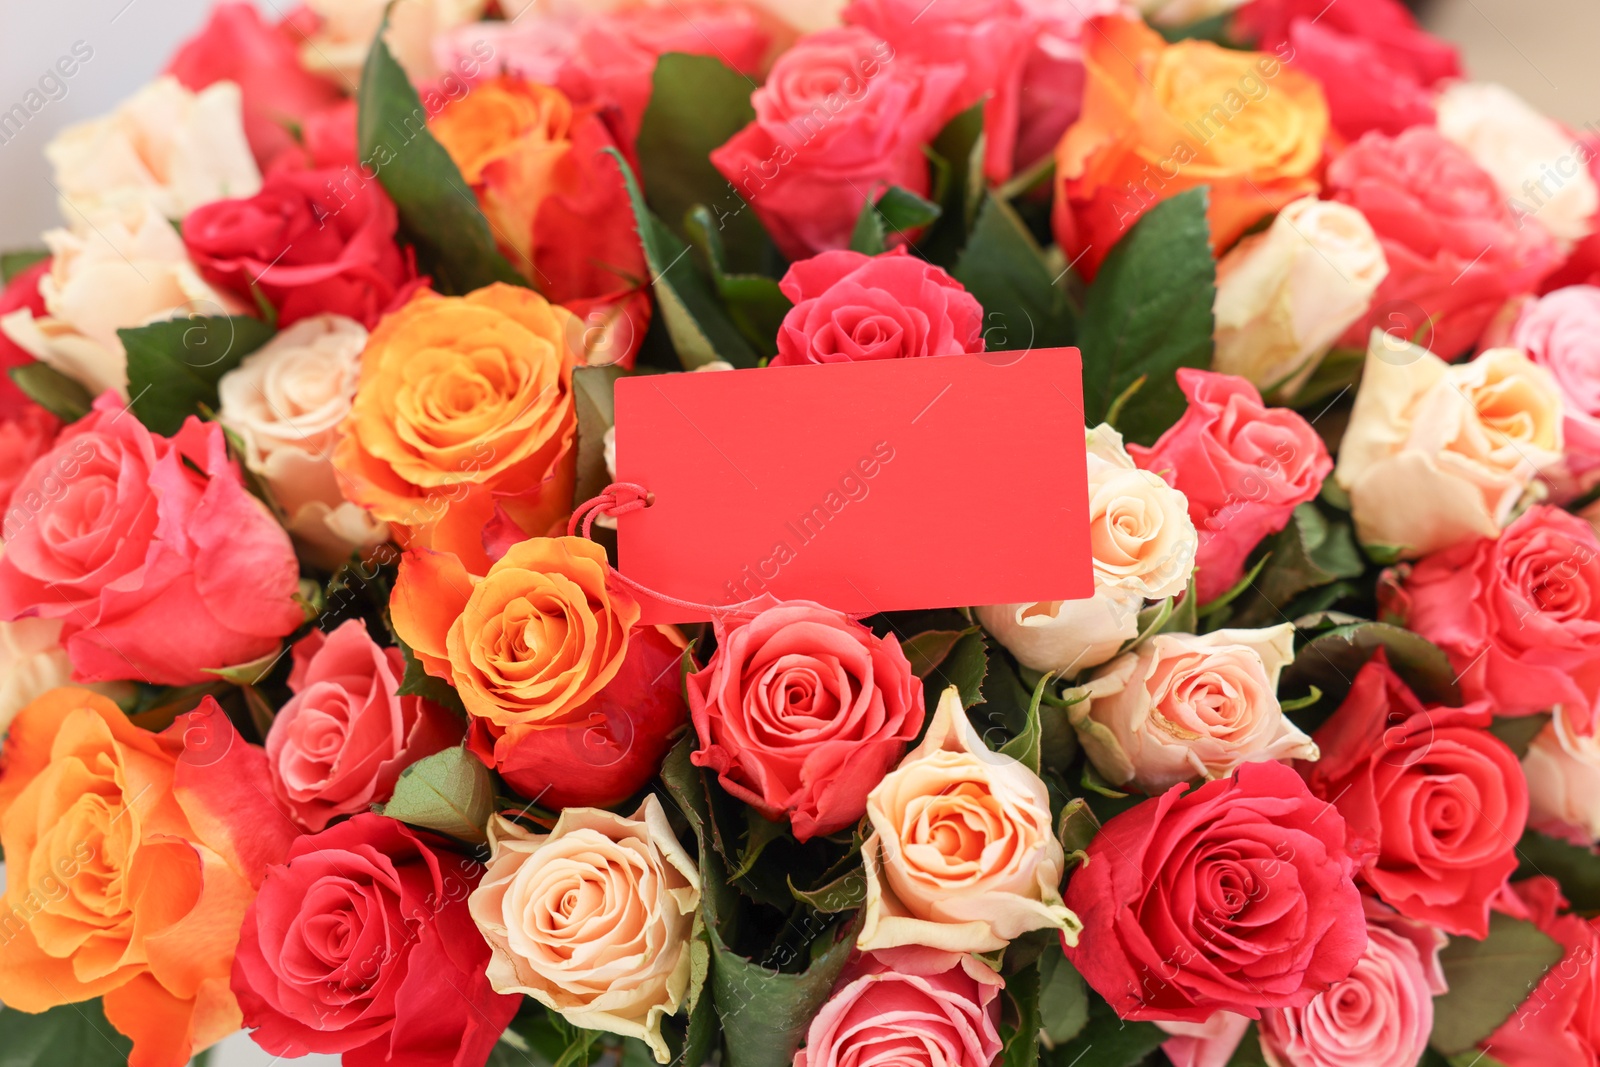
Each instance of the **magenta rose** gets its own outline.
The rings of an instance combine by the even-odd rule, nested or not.
[[[1480,1046],[1508,1067],[1550,1067],[1554,1065],[1591,1065],[1600,1061],[1600,931],[1593,920],[1562,912],[1568,907],[1556,880],[1541,876],[1514,883],[1496,906],[1514,917],[1529,921],[1564,947],[1563,959],[1549,969],[1528,997]]]
[[[244,199],[218,201],[198,207],[184,219],[183,236],[188,252],[207,279],[249,301],[257,290],[278,312],[282,326],[319,313],[335,313],[360,321],[370,330],[384,313],[404,302],[426,280],[417,278],[410,253],[403,253],[395,242],[397,210],[376,180],[368,180],[357,169],[343,168],[283,171],[267,176],[259,193]]]
[[[1524,351],[1532,361],[1548,369],[1556,381],[1563,399],[1565,460],[1571,474],[1582,482],[1590,480],[1595,469],[1600,467],[1600,286],[1578,285],[1554,291],[1524,306],[1511,331],[1509,345]]]
[[[90,414],[65,429],[52,448],[33,463],[13,494],[6,521],[5,550],[0,559],[0,618],[46,617],[62,619],[62,637],[78,681],[139,680],[162,685],[189,685],[215,680],[207,670],[239,665],[272,653],[305,619],[297,600],[299,568],[288,536],[264,506],[244,489],[238,467],[229,459],[222,427],[190,417],[171,439],[152,434],[109,392],[96,401]]]
[[[255,1042],[272,1055],[295,1058],[310,1053],[343,1054],[348,1067],[401,1063],[414,1067],[481,1067],[523,998],[495,993],[486,974],[491,952],[468,912],[466,900],[483,872],[471,859],[435,849],[404,824],[369,812],[295,841],[284,864],[269,867],[241,931],[230,984]]]
[[[1294,26],[1313,22],[1341,35],[1370,41],[1380,52],[1386,64],[1411,74],[1421,84],[1431,86],[1444,79],[1461,76],[1459,54],[1453,45],[1423,30],[1401,0],[1344,0],[1332,6],[1324,0],[1254,0],[1239,9],[1234,28],[1242,38],[1254,40],[1258,49],[1281,54]]]
[[[1403,918],[1371,898],[1365,898],[1368,945],[1351,974],[1303,1008],[1273,1009],[1263,1014],[1258,1031],[1268,1062],[1284,1067],[1396,1067],[1418,1064],[1427,1046],[1433,1025],[1433,998],[1448,991],[1438,955],[1448,939],[1432,927]]]
[[[715,624],[717,649],[706,667],[685,679],[692,720],[700,744],[691,761],[714,771],[730,794],[774,820],[787,816],[801,842],[852,825],[865,813],[867,794],[899,760],[920,731],[925,717],[923,689],[894,636],[880,638],[842,613],[808,602],[787,602],[770,607],[751,619],[718,619]]]
[[[856,1065],[893,1064],[897,1067],[987,1067],[1003,1048],[999,1033],[1001,976],[975,957],[920,947],[908,947],[857,956],[848,964],[837,988],[811,1021],[804,1046],[794,1054],[794,1067],[852,1067]]]
[[[1487,934],[1490,905],[1518,864],[1514,846],[1525,826],[1529,808],[1527,785],[1516,754],[1485,729],[1493,719],[1488,702],[1478,701],[1462,707],[1424,706],[1391,668],[1382,650],[1359,671],[1346,701],[1312,737],[1322,753],[1318,762],[1299,764],[1312,792],[1337,808],[1349,828],[1349,849],[1356,858],[1358,876],[1384,901],[1407,917],[1439,927],[1447,932],[1481,939]]]
[[[1537,713],[1560,703],[1567,722],[1580,733],[1588,733],[1600,684],[1600,543],[1589,524],[1560,509],[1542,505],[1530,508],[1495,539],[1476,539],[1433,554],[1416,563],[1388,606],[1410,628],[1443,649],[1459,676],[1462,691],[1469,700],[1489,700],[1496,714],[1510,716]]]
[[[1284,529],[1297,506],[1315,498],[1333,465],[1325,444],[1303,417],[1288,408],[1265,406],[1256,388],[1244,378],[1187,368],[1177,370],[1177,381],[1189,403],[1184,415],[1151,447],[1128,445],[1129,453],[1140,467],[1156,473],[1184,495],[1199,538],[1195,571],[1198,601],[1203,604],[1218,597],[1241,579],[1247,557],[1265,537]]]
[[[804,38],[776,61],[764,85],[751,95],[756,119],[710,155],[711,161],[757,214],[787,259],[798,260],[824,250],[845,248],[864,203],[894,185],[924,197],[930,192],[929,163],[923,149],[938,134],[949,103],[964,81],[960,66],[926,66],[898,55],[889,44],[861,28],[827,30]],[[891,244],[905,244],[906,235],[892,234]]]
[[[1181,784],[1109,820],[1087,849],[1089,861],[1070,876],[1064,901],[1084,922],[1076,946],[1064,946],[1068,959],[1123,1019],[1204,1023],[1218,1010],[1259,1018],[1266,1009],[1302,1007],[1350,973],[1366,945],[1365,919],[1345,843],[1345,820],[1310,793],[1291,768],[1271,762],[1242,765],[1231,778],[1212,781],[1192,790]]]
[[[770,365],[783,366],[959,354],[984,351],[983,312],[979,302],[943,269],[898,249],[874,257],[846,250],[827,252],[791,265],[779,286],[795,306],[786,314],[777,338],[778,353]]]
[[[1375,132],[1364,135],[1335,159],[1327,171],[1327,196],[1359,208],[1378,236],[1390,269],[1374,297],[1372,310],[1345,335],[1344,343],[1365,349],[1372,328],[1385,329],[1408,341],[1414,337],[1444,359],[1454,359],[1474,346],[1499,310],[1511,297],[1532,292],[1562,258],[1554,239],[1542,226],[1521,226],[1492,177],[1432,127],[1415,127],[1393,137]]]
[[[362,620],[347,620],[330,634],[314,631],[294,644],[289,685],[294,695],[277,714],[264,742],[275,791],[300,823],[315,833],[339,816],[356,814],[390,798],[401,771],[416,760],[449,747],[463,737],[465,723],[448,711],[417,696],[396,696],[405,669],[400,649],[380,647],[371,639]]]

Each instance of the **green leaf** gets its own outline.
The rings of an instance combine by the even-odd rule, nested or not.
[[[39,1014],[30,1014],[9,1008],[0,1009],[0,1067],[120,1067],[126,1063],[133,1044],[109,1024],[98,999],[59,1006]]]
[[[453,747],[426,757],[402,770],[390,800],[379,808],[380,813],[399,821],[437,831],[473,843],[486,842],[486,827],[493,810],[493,788],[489,770],[479,759],[461,747]]]
[[[418,696],[452,710],[464,718],[466,714],[464,706],[457,691],[451,684],[428,673],[409,646],[396,637],[396,644],[402,653],[405,667],[401,682],[396,691],[397,696]]]
[[[1050,1055],[1051,1067],[1132,1067],[1163,1043],[1168,1035],[1153,1023],[1121,1020],[1103,999],[1096,995],[1090,997],[1087,1022],[1075,1037],[1055,1048]]]
[[[1435,1021],[1430,1044],[1447,1057],[1472,1049],[1502,1024],[1537,985],[1545,972],[1563,958],[1563,946],[1528,922],[1499,913],[1492,914],[1487,937],[1483,941],[1453,936],[1439,957],[1449,991],[1435,999]]]
[[[358,93],[357,141],[364,168],[371,168],[397,208],[403,235],[416,249],[420,268],[432,277],[434,289],[449,294],[463,294],[495,282],[527,286],[527,279],[503,256],[474,193],[450,155],[426,127],[430,116],[403,70],[390,53],[381,29],[369,50]]]
[[[710,161],[709,155],[755,119],[751,102],[752,82],[713,56],[667,52],[656,62],[650,99],[643,114],[636,143],[639,173],[649,205],[679,239],[691,238],[685,221],[691,209],[701,206],[726,249],[728,259],[739,272],[760,270],[767,238],[754,212]]]
[[[960,640],[979,631],[977,626],[963,630],[931,630],[916,634],[901,643],[901,649],[910,663],[914,675],[919,678],[925,678],[943,664]]]
[[[149,430],[167,437],[176,433],[189,415],[202,415],[202,408],[217,408],[217,383],[224,374],[273,337],[273,329],[261,320],[245,316],[207,316],[175,319],[117,331],[127,353],[127,371],[132,411]]]
[[[1041,743],[1040,705],[1044,692],[1055,675],[1051,673],[1043,676],[1034,689],[1028,709],[1025,728],[999,749],[1000,753],[1019,761],[1036,775],[1040,773]]]
[[[887,250],[887,231],[883,218],[870,201],[864,201],[851,235],[849,250],[874,257],[881,254]]]
[[[1046,946],[1037,963],[1040,981],[1038,1005],[1040,1026],[1046,1039],[1054,1046],[1075,1038],[1088,1022],[1089,1000],[1085,981],[1064,955],[1058,940],[1053,939]]]
[[[1525,756],[1532,743],[1537,736],[1551,720],[1552,716],[1548,712],[1522,716],[1494,718],[1488,731],[1506,744],[1516,755],[1520,761]]]
[[[690,209],[685,225],[690,238],[703,252],[711,270],[713,286],[724,303],[729,317],[745,338],[768,356],[776,353],[775,339],[782,322],[793,305],[774,279],[761,274],[735,272],[728,262],[722,232],[717,229],[710,210],[702,204]]]
[[[1040,248],[1014,210],[1007,203],[991,196],[984,201],[973,231],[952,272],[983,307],[985,314],[984,346],[990,351],[1019,351],[1066,346],[1074,343],[1076,324],[1064,291],[1059,288]]]
[[[941,214],[941,207],[899,186],[891,186],[879,197],[876,206],[886,226],[899,233],[919,229],[937,220]]]
[[[788,827],[787,821],[780,822],[767,819],[754,809],[747,806],[745,812],[747,827],[746,843],[740,856],[738,865],[730,874],[730,879],[744,878],[754,867],[768,844],[784,835]]]
[[[1385,623],[1356,620],[1320,634],[1300,648],[1293,663],[1284,671],[1279,688],[1280,696],[1308,693],[1314,685],[1325,697],[1316,707],[1319,716],[1296,716],[1295,723],[1310,732],[1345,699],[1357,673],[1379,648],[1385,648],[1389,664],[1425,704],[1460,705],[1460,694],[1450,662],[1444,652],[1420,635]],[[1314,616],[1295,621],[1301,630],[1312,628],[1320,617]]]
[[[1251,589],[1255,581],[1271,558],[1270,552],[1261,557],[1234,585],[1211,601],[1199,607],[1198,615],[1201,620],[1207,619],[1226,608],[1247,590]]]
[[[792,878],[788,879],[790,890],[795,899],[823,913],[835,913],[851,911],[864,905],[866,897],[866,880],[864,867],[857,865],[827,884],[811,891],[803,891],[795,887]]]
[[[14,250],[0,253],[0,280],[8,284],[17,276],[36,264],[51,257],[47,248]]]
[[[1590,850],[1543,834],[1530,829],[1524,832],[1517,846],[1516,853],[1521,863],[1513,878],[1518,879],[1547,874],[1558,881],[1573,910],[1584,913],[1600,912],[1600,857]]]
[[[712,983],[714,1000],[723,1032],[726,1063],[731,1067],[789,1067],[813,1016],[828,998],[854,947],[855,929],[853,925],[843,931],[819,930],[813,941],[809,966],[801,973],[781,973],[730,951],[715,926],[710,929],[713,956]]]
[[[254,686],[260,683],[283,656],[283,650],[280,642],[280,647],[271,652],[251,661],[224,668],[210,669],[203,669],[204,673],[211,674],[237,686],[243,687]]]
[[[927,149],[930,163],[942,180],[936,181],[932,197],[941,204],[941,216],[918,243],[920,252],[930,261],[948,268],[965,245],[984,193],[983,156],[983,100],[979,100],[949,121]]]
[[[1198,632],[1198,598],[1195,578],[1191,575],[1186,589],[1183,594],[1172,601],[1172,613],[1158,631],[1159,633],[1192,634]]]
[[[973,632],[961,637],[941,666],[935,669],[932,681],[937,681],[938,691],[933,694],[935,698],[944,688],[953,685],[959,689],[963,708],[968,709],[983,700],[983,684],[987,671],[987,656],[985,642],[981,633]],[[934,699],[928,705],[930,714],[938,700]]]
[[[603,491],[610,480],[604,457],[604,437],[614,422],[614,388],[616,380],[629,373],[619,366],[598,367],[576,367],[573,372],[573,389],[577,422],[577,472],[573,500],[574,506],[589,500]]]
[[[1211,360],[1215,271],[1206,216],[1208,190],[1202,188],[1186,191],[1155,206],[1112,248],[1087,292],[1078,341],[1084,360],[1084,395],[1088,426],[1101,422],[1114,399],[1142,374],[1149,383],[1125,405],[1120,428],[1133,443],[1150,444],[1182,415],[1186,404],[1173,374],[1179,367],[1208,367]]]
[[[1262,1049],[1258,1027],[1253,1021],[1246,1030],[1232,1057],[1228,1061],[1226,1067],[1270,1067]]]
[[[1322,693],[1317,687],[1312,685],[1308,694],[1300,698],[1280,702],[1280,710],[1285,714],[1316,705],[1322,698]]]
[[[1304,384],[1289,398],[1295,408],[1300,410],[1323,409],[1354,391],[1360,380],[1367,356],[1365,348],[1335,348],[1328,353]]]
[[[1271,562],[1261,571],[1250,594],[1237,604],[1229,625],[1240,627],[1259,627],[1284,621],[1283,611],[1294,598],[1307,590],[1328,585],[1342,579],[1360,577],[1366,567],[1347,522],[1330,522],[1314,504],[1306,503],[1295,508],[1290,524],[1263,543]]]
[[[44,363],[34,362],[11,368],[8,372],[12,380],[24,394],[64,423],[74,422],[83,417],[91,409],[93,397],[82,384]]]
[[[997,1067],[1036,1067],[1039,1059],[1039,1035],[1041,1027],[1040,1008],[1041,978],[1038,964],[1033,964],[1007,977],[1004,993],[1016,1013],[1017,1021],[1014,1026],[1007,1025],[1002,1028],[1004,1043]]]
[[[1085,851],[1102,826],[1083,798],[1075,797],[1066,802],[1057,825],[1057,835],[1067,853]]]

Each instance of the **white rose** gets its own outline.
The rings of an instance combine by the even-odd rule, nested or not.
[[[1340,449],[1334,479],[1350,496],[1357,534],[1362,543],[1396,546],[1410,559],[1474,538],[1497,536],[1540,471],[1554,468],[1562,458],[1562,401],[1551,374],[1515,349],[1492,349],[1466,364],[1450,365],[1425,350],[1374,329],[1360,387]]]
[[[261,477],[288,518],[288,528],[313,560],[331,568],[347,560],[352,552],[388,540],[388,526],[342,496],[331,457],[339,438],[339,426],[351,408],[359,376],[361,354],[369,334],[352,319],[330,314],[304,319],[287,328],[219,380],[219,420],[243,440],[247,468]]]
[[[11,721],[20,710],[49,690],[71,684],[71,664],[60,640],[62,621],[58,619],[26,618],[10,622],[0,622],[0,736],[3,736]]]
[[[448,30],[481,19],[488,0],[397,0],[390,8],[390,0],[306,0],[305,7],[320,17],[320,24],[301,47],[301,62],[307,69],[336,76],[352,90],[359,84],[369,48],[382,25],[385,12],[389,8],[389,23],[384,40],[392,55],[414,83],[431,80],[443,73],[434,58],[434,41]]]
[[[111,114],[66,128],[44,150],[53,168],[63,216],[74,230],[81,230],[101,214],[117,213],[133,225],[147,204],[167,219],[179,220],[196,207],[219,199],[249,197],[260,190],[261,177],[243,132],[240,89],[232,82],[216,82],[196,94],[170,76],[162,76],[119,105]]]
[[[43,238],[53,257],[49,272],[40,281],[40,293],[46,306],[46,315],[36,319],[28,309],[21,309],[0,320],[0,329],[37,359],[79,381],[96,394],[110,390],[127,397],[126,355],[116,330],[180,316],[236,314],[245,310],[240,301],[209,286],[190,262],[180,236],[153,205],[146,204],[131,224],[114,215],[100,216],[83,233],[61,230],[48,231]]]
[[[1106,666],[1079,690],[1085,698],[1069,711],[1086,751],[1098,770],[1114,785],[1130,785],[1151,796],[1181,782],[1224,777],[1244,762],[1318,758],[1317,746],[1284,716],[1276,694],[1280,672],[1294,658],[1294,626],[1287,623],[1264,630],[1219,630],[1206,635],[1159,634]]]
[[[1068,674],[1104,663],[1127,641],[1137,636],[1137,617],[1146,599],[1157,599],[1182,593],[1193,570],[1198,536],[1189,515],[1186,498],[1155,474],[1138,468],[1124,448],[1118,432],[1103,424],[1086,432],[1090,523],[1095,595],[1090,599],[989,606],[976,609],[985,628],[1027,667]]]
[[[1136,5],[1149,21],[1157,25],[1172,26],[1182,26],[1231,12],[1244,4],[1247,0],[1135,0]]]
[[[1523,767],[1528,781],[1531,825],[1544,825],[1557,834],[1564,827],[1576,827],[1591,839],[1600,840],[1600,737],[1575,733],[1567,725],[1559,705],[1553,712],[1553,717],[1531,744],[1523,760]]]
[[[1569,246],[1594,231],[1594,217],[1600,206],[1600,192],[1588,168],[1589,150],[1566,129],[1540,113],[1507,88],[1496,84],[1461,82],[1448,87],[1437,99],[1437,122],[1440,134],[1465,150],[1493,178],[1520,221],[1530,216]]]
[[[1279,390],[1287,397],[1297,391],[1341,335],[1367,312],[1376,288],[1389,272],[1383,249],[1366,218],[1356,208],[1310,196],[1288,205],[1265,232],[1244,238],[1218,264],[1214,371],[1245,377],[1263,391]]]

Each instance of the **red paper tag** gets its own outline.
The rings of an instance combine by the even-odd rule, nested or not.
[[[727,606],[762,595],[811,600],[851,613],[1085,598],[1093,595],[1080,360],[1075,348],[622,378],[614,390],[618,481],[640,483],[654,494],[653,506],[618,517],[619,565],[625,576],[663,594],[698,603]],[[645,623],[699,621],[707,616],[642,597]]]

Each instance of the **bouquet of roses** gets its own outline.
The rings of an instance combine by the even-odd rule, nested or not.
[[[273,1056],[331,1053],[364,1065],[1031,1067],[1600,1064],[1600,479],[1600,145],[1462,70],[1395,0],[850,0],[848,4],[312,0],[275,23],[247,3],[222,3],[153,84],[48,145],[63,225],[5,259],[0,312],[0,733],[0,1061],[177,1067],[241,1027]],[[644,503],[616,490],[615,385],[625,377],[1068,348],[1081,350],[1092,597],[857,615],[815,601],[733,597],[696,625],[651,625],[616,561],[615,518]],[[995,470],[1054,463],[1023,450],[984,457]],[[959,521],[960,485],[916,521]]]

